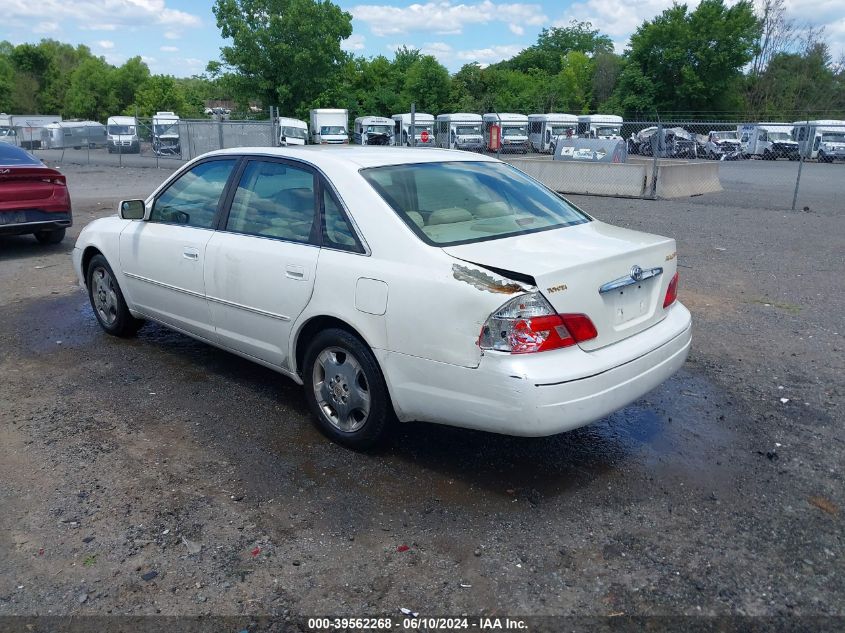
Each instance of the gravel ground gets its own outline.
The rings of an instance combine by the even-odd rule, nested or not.
[[[693,350],[685,368],[645,398],[600,422],[568,434],[542,439],[511,438],[424,424],[402,425],[392,443],[377,454],[355,454],[329,443],[312,427],[300,388],[269,370],[151,324],[133,341],[103,335],[71,270],[69,254],[81,225],[110,213],[119,197],[144,197],[167,175],[166,170],[65,166],[76,208],[76,225],[63,245],[42,247],[30,237],[0,238],[0,564],[0,614],[375,615],[406,607],[425,614],[845,616],[843,442],[843,313],[843,212],[830,195],[806,212],[783,212],[781,194],[747,196],[743,191],[661,202],[582,197],[575,201],[603,221],[677,237],[681,269],[681,298],[695,316]]]

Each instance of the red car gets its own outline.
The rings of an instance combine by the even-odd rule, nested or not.
[[[34,234],[41,244],[56,244],[64,240],[66,229],[72,225],[71,202],[65,176],[55,169],[50,168],[21,148],[0,141],[0,235]]]

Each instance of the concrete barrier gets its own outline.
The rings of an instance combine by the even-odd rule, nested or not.
[[[652,158],[636,157],[623,164],[562,161],[545,158],[507,158],[506,161],[558,193],[643,198],[678,198],[722,191],[719,175],[720,162],[716,161],[696,162],[659,158],[657,164],[656,187],[654,181],[654,162]]]
[[[657,198],[678,198],[722,191],[719,175],[720,162],[714,161],[712,162],[699,162],[691,163],[658,165],[658,171],[656,192]]]
[[[560,193],[596,195],[623,197],[641,197],[645,196],[646,168],[641,164],[581,163],[570,161],[528,158],[510,158],[508,162],[553,190]]]

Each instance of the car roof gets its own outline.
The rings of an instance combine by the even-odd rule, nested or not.
[[[354,165],[360,168],[364,168],[417,163],[468,161],[497,162],[495,158],[465,151],[428,148],[380,147],[356,146],[352,145],[334,146],[308,145],[276,148],[260,147],[247,147],[218,150],[206,155],[260,155],[299,159],[310,163],[319,168],[329,169],[333,167]]]

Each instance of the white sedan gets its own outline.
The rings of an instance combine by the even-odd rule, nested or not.
[[[677,299],[676,244],[672,239],[614,227],[593,218],[516,169],[492,158],[457,151],[401,148],[240,148],[209,153],[185,165],[145,200],[122,201],[118,216],[95,220],[81,232],[72,257],[100,325],[111,335],[130,336],[149,319],[264,365],[303,385],[318,425],[332,440],[361,449],[379,441],[393,421],[427,421],[514,435],[539,436],[561,433],[601,418],[635,400],[667,379],[686,361],[691,339],[691,314]]]

